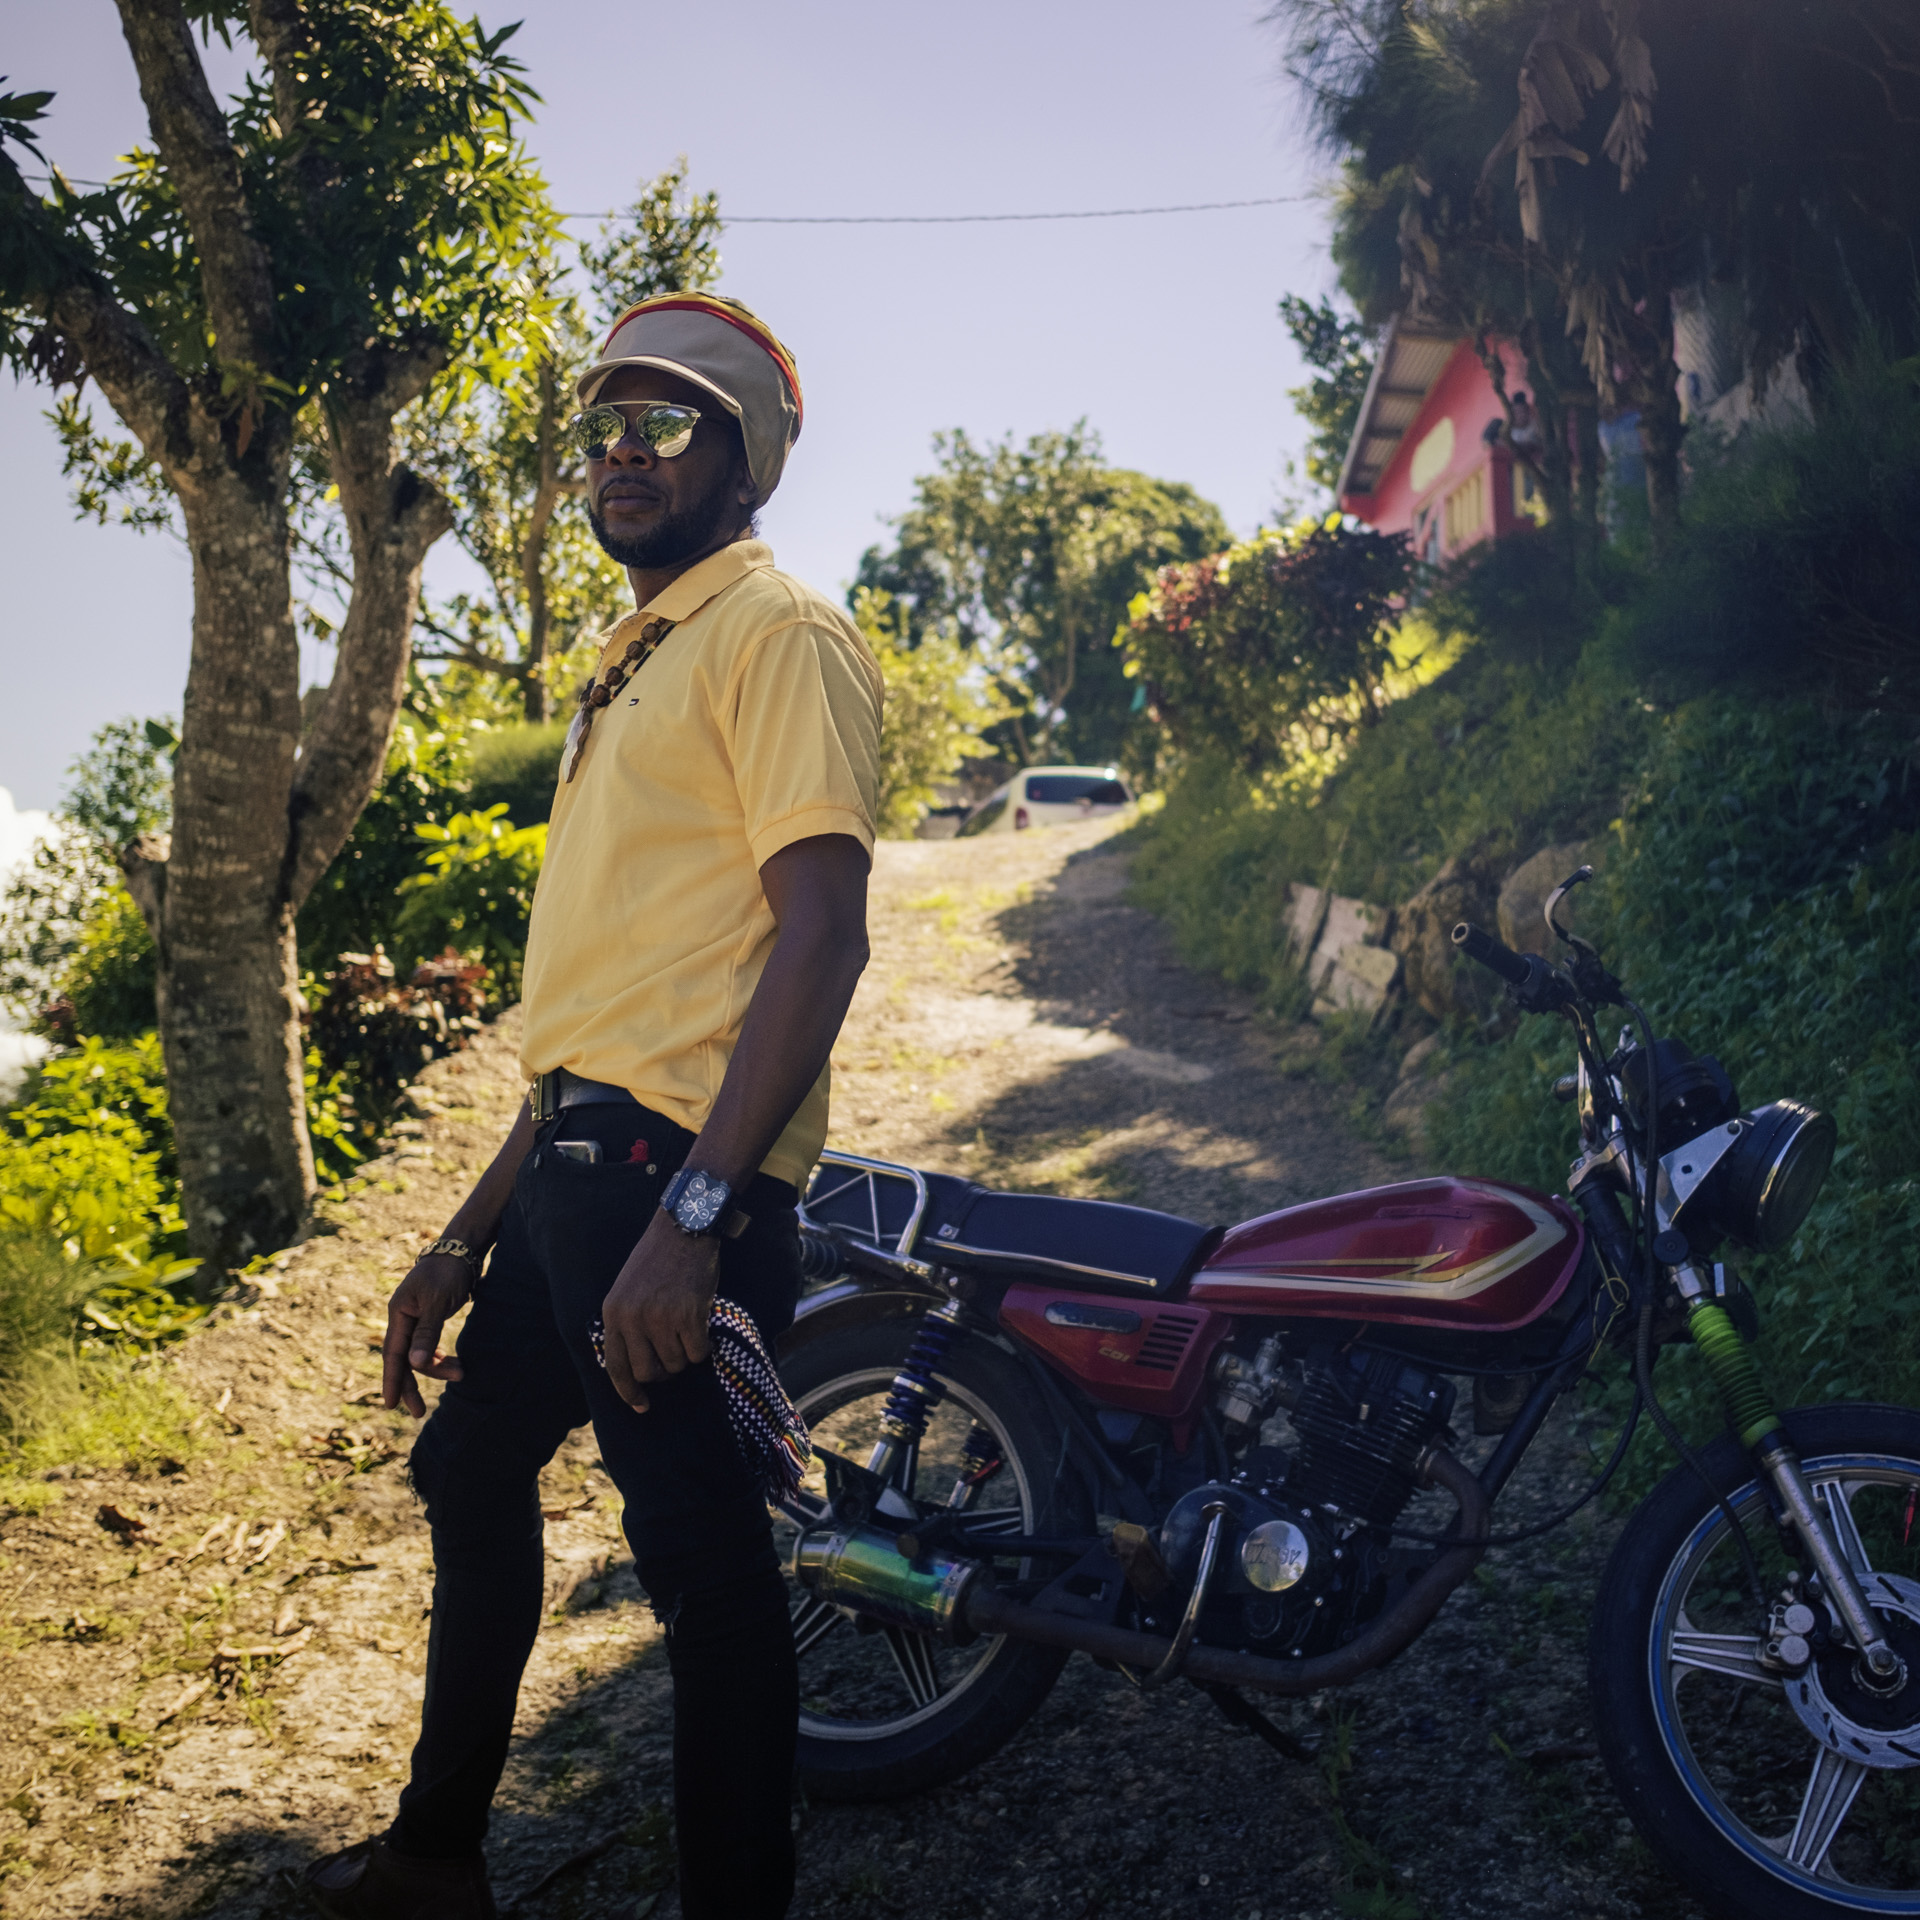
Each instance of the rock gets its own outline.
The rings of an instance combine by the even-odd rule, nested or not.
[[[1325,958],[1353,945],[1378,945],[1388,917],[1385,911],[1353,898],[1327,895],[1322,889],[1296,883],[1290,887],[1285,919],[1294,950],[1306,961]]]
[[[1406,991],[1415,1004],[1437,1019],[1486,1020],[1498,1007],[1499,982],[1490,972],[1458,957],[1450,941],[1453,925],[1467,919],[1490,929],[1495,923],[1500,874],[1484,853],[1471,853],[1451,859],[1396,914],[1389,944],[1402,960]]]
[[[1591,842],[1550,846],[1532,855],[1508,876],[1498,894],[1496,914],[1499,937],[1512,950],[1552,958],[1561,957],[1560,943],[1551,935],[1544,921],[1544,904],[1554,888],[1585,862],[1601,868],[1607,847],[1604,838]]]
[[[1348,1009],[1377,1014],[1398,983],[1401,962],[1382,942],[1392,919],[1388,912],[1358,899],[1332,895],[1319,888],[1294,883],[1290,888],[1285,920],[1292,945],[1313,988],[1312,1012],[1317,1016]]]
[[[1396,1078],[1397,1082],[1403,1082],[1417,1074],[1441,1044],[1441,1036],[1437,1033],[1428,1035],[1414,1044],[1402,1059]]]
[[[1351,943],[1336,950],[1317,984],[1314,1012],[1354,1010],[1377,1013],[1398,981],[1402,964],[1398,956],[1386,948]]]

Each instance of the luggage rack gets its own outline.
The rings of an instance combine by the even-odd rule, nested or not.
[[[851,1239],[899,1256],[910,1256],[928,1211],[931,1196],[926,1179],[918,1170],[902,1165],[830,1150],[821,1153],[816,1173],[798,1210],[802,1225],[820,1232]]]

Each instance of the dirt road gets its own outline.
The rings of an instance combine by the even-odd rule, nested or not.
[[[13,1707],[0,1734],[0,1911],[10,1916],[292,1916],[301,1863],[384,1822],[404,1769],[421,1692],[429,1582],[424,1532],[403,1481],[407,1422],[370,1404],[383,1296],[503,1133],[513,1099],[511,1016],[471,1051],[423,1075],[420,1118],[249,1304],[191,1343],[173,1366],[202,1409],[193,1457],[56,1483],[50,1508],[0,1517],[0,1680]],[[795,1914],[1316,1920],[1342,1913],[1395,1917],[1694,1915],[1631,1837],[1593,1757],[1580,1671],[1585,1613],[1611,1528],[1588,1515],[1545,1542],[1496,1555],[1407,1657],[1348,1695],[1281,1710],[1318,1756],[1303,1766],[1230,1729],[1197,1693],[1144,1696],[1080,1659],[1025,1734],[996,1762],[950,1789],[884,1808],[796,1807],[803,1873]],[[1179,965],[1154,921],[1124,904],[1126,861],[1104,827],[1000,839],[884,845],[875,877],[874,959],[836,1056],[835,1143],[992,1183],[1139,1202],[1224,1219],[1396,1173],[1344,1118],[1341,1093],[1276,1065],[1276,1039],[1241,996]],[[490,1847],[503,1911],[558,1920],[670,1917],[664,1658],[618,1537],[617,1508],[586,1435],[549,1472],[551,1615],[536,1652]],[[1554,1474],[1529,1471],[1509,1498],[1521,1513],[1554,1495]],[[1570,1428],[1554,1440],[1559,1479],[1578,1475],[1586,1454]]]

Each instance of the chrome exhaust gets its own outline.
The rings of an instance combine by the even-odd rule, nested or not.
[[[984,1563],[932,1551],[910,1559],[900,1552],[897,1532],[870,1525],[835,1529],[831,1524],[801,1533],[794,1548],[793,1574],[797,1582],[822,1600],[850,1608],[882,1624],[936,1636],[954,1645],[967,1645],[979,1636],[968,1615],[974,1591],[988,1578]]]

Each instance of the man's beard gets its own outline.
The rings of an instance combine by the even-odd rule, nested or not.
[[[593,534],[609,557],[621,566],[650,571],[681,564],[712,545],[723,528],[733,476],[731,470],[719,477],[707,493],[668,515],[647,533],[626,538],[610,534],[596,506],[589,504],[588,513]]]

